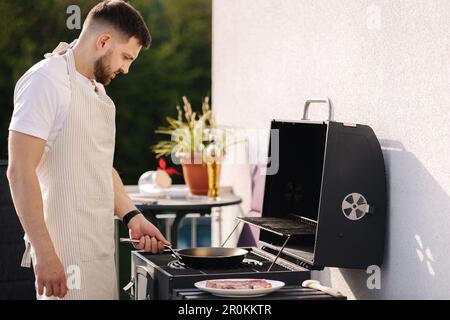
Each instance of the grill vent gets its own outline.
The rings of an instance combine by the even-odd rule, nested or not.
[[[369,210],[369,206],[364,196],[358,193],[351,193],[345,197],[342,203],[342,211],[347,219],[355,221],[360,219],[364,217]]]

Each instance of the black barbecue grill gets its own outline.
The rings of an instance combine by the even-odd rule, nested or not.
[[[365,268],[371,265],[381,265],[383,257],[386,211],[386,185],[384,163],[380,145],[372,129],[364,125],[346,124],[333,121],[333,110],[329,99],[310,99],[306,101],[303,121],[287,121],[273,120],[271,126],[272,132],[269,147],[269,159],[277,162],[278,172],[266,176],[262,217],[238,218],[238,223],[228,239],[240,223],[248,223],[261,229],[259,240],[260,247],[244,248],[249,251],[241,265],[225,269],[220,267],[204,269],[190,267],[183,264],[167,250],[161,254],[153,254],[136,251],[132,253],[132,282],[124,289],[132,289],[134,299],[181,299],[200,298],[208,295],[193,288],[195,283],[200,280],[223,278],[255,278],[280,280],[295,289],[297,299],[303,298],[296,290],[302,281],[310,278],[310,270],[327,267]],[[315,102],[327,103],[329,110],[329,120],[321,122],[308,121],[308,106]],[[281,293],[273,298],[285,298],[293,292],[287,294]]]

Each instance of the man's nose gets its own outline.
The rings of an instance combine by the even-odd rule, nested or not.
[[[125,66],[122,66],[120,70],[122,72],[120,73],[127,74],[129,70],[129,67],[124,65]]]

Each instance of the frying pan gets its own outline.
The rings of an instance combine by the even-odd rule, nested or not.
[[[248,252],[247,250],[239,248],[213,247],[202,247],[182,249],[175,251],[170,245],[165,245],[177,258],[181,262],[193,268],[209,268],[222,269],[234,267],[240,265]],[[120,241],[122,242],[139,243],[139,240],[121,238]]]
[[[182,262],[191,267],[198,268],[213,268],[218,269],[234,267],[240,265],[248,251],[240,248],[211,247],[200,247],[196,248],[181,249],[176,252],[177,258]]]

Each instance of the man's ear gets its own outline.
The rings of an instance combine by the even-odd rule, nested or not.
[[[112,39],[111,35],[107,34],[102,34],[97,38],[96,45],[96,49],[101,50],[102,50],[110,46]]]

